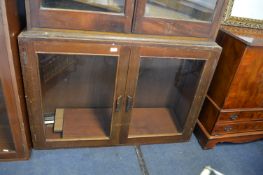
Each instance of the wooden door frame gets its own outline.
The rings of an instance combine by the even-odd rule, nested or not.
[[[224,8],[229,0],[218,0],[216,7],[214,16],[212,22],[199,22],[193,21],[175,20],[158,18],[144,17],[145,11],[145,7],[148,0],[136,0],[135,11],[133,27],[132,31],[135,33],[142,34],[165,35],[170,35],[188,37],[207,38],[207,40],[215,40],[220,24],[220,20],[223,16],[224,12]]]
[[[120,32],[131,33],[131,28],[133,15],[134,5],[134,0],[125,0],[125,7],[123,15],[111,13],[91,11],[77,10],[55,9],[45,8],[41,8],[41,4],[42,0],[26,0],[27,17],[28,25],[28,29],[35,28],[48,28],[67,29],[86,30],[101,31],[116,32]]]
[[[22,81],[20,69],[18,48],[17,41],[17,37],[21,30],[22,25],[18,14],[18,6],[17,1],[13,0],[4,0],[0,2],[0,22],[1,26],[0,31],[0,46],[1,50],[0,55],[0,74],[4,97],[7,112],[11,131],[13,139],[15,150],[7,153],[0,153],[0,161],[13,160],[19,160],[28,159],[30,155],[30,148],[31,144],[30,139],[29,128],[26,113]]]
[[[149,46],[145,45],[147,46],[132,47],[132,49],[128,73],[125,97],[130,96],[136,99],[136,91],[138,78],[139,74],[140,64],[141,57],[149,57],[149,56],[161,58],[173,57],[177,59],[198,60],[204,60],[205,62],[196,91],[195,95],[188,114],[182,133],[175,134],[174,136],[149,136],[133,138],[129,138],[128,136],[132,110],[129,112],[125,112],[123,116],[123,125],[121,129],[122,136],[121,134],[120,140],[122,144],[138,144],[153,143],[174,142],[185,141],[189,139],[191,135],[201,109],[202,103],[203,103],[217,63],[221,50],[210,50],[205,47],[197,49],[192,46],[153,46]],[[125,111],[125,109],[122,110]]]
[[[30,41],[20,40],[20,51],[21,55],[27,55],[21,61],[25,86],[30,123],[34,146],[36,148],[44,148],[67,147],[78,146],[76,147],[89,146],[106,146],[118,143],[119,135],[119,130],[121,114],[122,111],[118,112],[115,111],[116,105],[116,100],[119,96],[123,96],[125,89],[126,77],[128,68],[129,56],[129,48],[124,46],[101,43],[89,41],[81,42],[83,41],[70,41],[70,42],[52,39],[50,40],[34,40]],[[102,55],[117,56],[118,60],[116,73],[114,97],[113,100],[113,108],[110,138],[106,140],[98,139],[46,139],[45,132],[45,127],[43,117],[43,110],[40,75],[39,70],[38,53],[61,54],[84,55]],[[112,52],[111,47],[117,48],[117,51]]]

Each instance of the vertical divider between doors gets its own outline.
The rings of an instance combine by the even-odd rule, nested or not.
[[[116,85],[114,98],[113,107],[113,116],[111,126],[111,138],[113,143],[115,144],[119,144],[120,142],[119,140],[121,132],[121,126],[123,113],[123,109],[125,97],[124,95],[126,86],[128,70],[130,57],[130,47],[126,46],[121,46],[120,49],[119,59],[117,68],[116,79]],[[121,99],[120,104],[121,107],[119,111],[116,111],[116,109],[117,101],[119,97],[122,97],[122,101]]]
[[[128,137],[129,129],[130,125],[131,117],[132,110],[128,111],[126,111],[127,99],[128,96],[131,96],[133,98],[133,102],[132,107],[134,103],[136,89],[137,85],[137,81],[139,72],[140,62],[140,48],[138,47],[132,47],[131,50],[130,54],[129,67],[127,77],[126,87],[125,90],[123,110],[122,121],[121,131],[120,140],[121,143],[125,143],[127,141]]]
[[[135,34],[138,30],[138,26],[136,25],[140,24],[139,19],[140,21],[143,17],[144,18],[145,9],[147,1],[148,0],[135,0],[135,5],[133,18],[132,23],[132,32],[135,32]]]

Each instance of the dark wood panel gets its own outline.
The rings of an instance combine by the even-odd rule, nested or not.
[[[221,55],[214,75],[208,92],[209,97],[220,107],[223,107],[228,91],[231,85],[233,79],[240,63],[243,55],[245,51],[246,47],[243,43],[238,42],[235,38],[231,37],[228,37],[224,32],[220,31],[218,36],[217,39],[218,44],[222,47],[223,47],[223,50]]]
[[[209,132],[211,132],[213,129],[218,119],[219,111],[218,107],[217,109],[213,102],[209,97],[206,97],[206,98],[203,105],[201,112],[200,112],[198,120],[202,123],[203,127]]]

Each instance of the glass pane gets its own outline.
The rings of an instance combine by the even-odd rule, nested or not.
[[[42,7],[51,8],[68,9],[77,10],[96,11],[106,12],[117,13],[124,13],[124,10],[125,0],[42,0]]]
[[[78,138],[90,138],[94,139],[99,138],[107,138],[110,134],[111,121],[115,84],[118,57],[111,56],[85,55],[67,55],[45,54],[39,54],[40,73],[42,90],[42,95],[45,121],[46,125],[46,137],[51,138],[63,138],[67,139]],[[55,121],[52,125],[52,120]]]
[[[145,12],[145,16],[150,17],[157,18],[161,18],[177,20],[198,21],[212,21],[214,15],[214,11],[216,6],[217,0],[148,0],[146,6]]]
[[[142,58],[140,68],[138,82],[135,99],[135,104],[132,113],[131,125],[129,132],[129,137],[139,137],[145,135],[166,135],[177,134],[181,132],[188,115],[198,84],[204,65],[204,61],[198,60],[189,60],[170,58]]]
[[[0,153],[3,152],[7,152],[11,151],[15,149],[14,146],[11,131],[9,124],[8,115],[7,117],[7,112],[4,99],[3,91],[1,81],[0,82]]]

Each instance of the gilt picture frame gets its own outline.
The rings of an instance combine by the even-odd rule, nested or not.
[[[233,16],[232,14],[235,3],[236,0],[229,0],[224,16],[222,24],[223,23],[225,25],[235,26],[249,28],[259,29],[263,29],[263,19],[254,19],[245,17],[241,17]],[[249,3],[251,1],[245,1]]]

